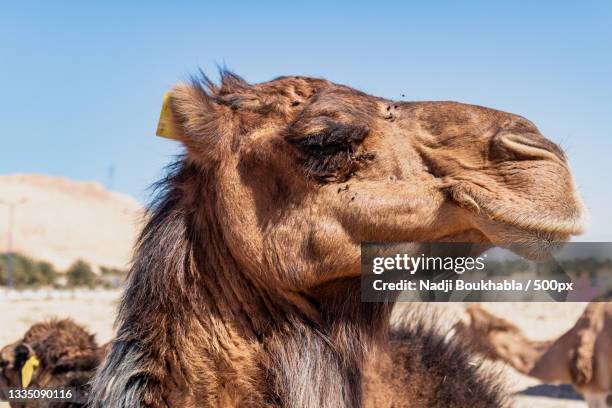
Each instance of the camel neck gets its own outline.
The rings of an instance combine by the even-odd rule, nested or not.
[[[365,352],[380,332],[385,334],[390,305],[360,303],[359,279],[338,280],[310,290],[308,296],[298,293],[287,294],[257,285],[240,267],[225,244],[213,205],[215,196],[207,195],[210,205],[193,204],[203,196],[191,197],[186,192],[210,192],[206,180],[183,169],[172,182],[174,186],[156,206],[142,234],[118,318],[118,338],[135,348],[157,356],[147,370],[151,383],[172,381],[178,389],[200,390],[191,394],[194,406],[223,402],[223,406],[332,407],[361,407],[361,375]],[[177,405],[188,406],[177,391]],[[166,400],[175,398],[164,394]]]

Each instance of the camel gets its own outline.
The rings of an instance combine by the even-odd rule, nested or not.
[[[449,346],[431,338],[421,341],[419,357],[392,354],[403,334],[389,331],[389,317],[395,300],[371,304],[360,301],[360,242],[453,241],[508,246],[518,242],[530,256],[583,231],[585,212],[563,152],[529,121],[519,116],[483,107],[452,102],[399,102],[377,97],[322,79],[292,76],[252,85],[231,72],[223,71],[218,85],[203,75],[173,88],[168,97],[171,131],[165,134],[181,141],[186,151],[168,171],[150,208],[148,218],[138,242],[117,317],[117,332],[109,353],[92,382],[91,407],[341,407],[392,406],[393,398],[372,394],[387,391],[364,383],[366,370],[380,370],[380,379],[399,372],[378,367],[386,362],[405,372],[401,406],[501,406],[497,386],[473,369],[469,383],[483,382],[483,387],[463,387],[465,368],[438,361],[447,371],[435,370],[436,348]],[[446,386],[459,394],[439,399]],[[430,379],[410,383],[411,376]]]
[[[526,338],[520,329],[511,323],[488,312],[478,305],[472,305],[468,308],[469,322],[459,321],[455,327],[457,337],[462,338],[478,352],[491,359],[504,361],[521,373],[538,379],[546,383],[572,384],[577,392],[581,394],[592,408],[612,407],[612,303],[597,302],[588,304],[584,312],[572,328],[555,340],[536,341]]]
[[[10,402],[11,407],[17,408],[76,407],[84,407],[87,400],[87,395],[91,378],[103,358],[106,351],[106,347],[98,347],[94,337],[81,326],[69,319],[40,322],[32,325],[20,340],[4,347],[0,351],[0,388],[4,389],[8,387],[32,387],[50,389],[61,387],[73,388],[80,394],[71,402],[54,402],[50,400],[32,400],[25,402]],[[37,361],[24,385],[23,372],[31,360]]]

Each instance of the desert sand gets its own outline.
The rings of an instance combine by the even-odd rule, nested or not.
[[[4,345],[18,339],[32,323],[45,319],[56,317],[70,317],[96,334],[99,344],[109,341],[113,335],[113,323],[116,309],[120,295],[120,291],[48,291],[10,292],[5,290],[0,292],[0,344]],[[515,323],[524,330],[527,336],[536,339],[545,339],[558,336],[571,327],[582,312],[586,304],[582,303],[486,303],[482,305],[488,310]],[[490,363],[513,394],[514,406],[521,408],[533,407],[552,408],[570,408],[587,407],[583,401],[571,396],[571,390],[556,386],[542,386],[537,380],[529,378],[500,363]],[[426,306],[440,311],[438,325],[443,329],[450,327],[463,313],[464,304],[453,303]],[[401,313],[402,308],[410,308],[411,304],[398,304],[396,312]],[[0,408],[7,408],[7,404],[0,403]]]
[[[125,269],[130,259],[134,241],[139,230],[143,212],[142,206],[133,198],[123,194],[109,191],[97,182],[78,182],[64,178],[33,174],[0,175],[0,252],[6,252],[8,245],[8,203],[19,203],[14,209],[13,230],[13,250],[40,260],[51,262],[59,270],[65,269],[77,259],[83,259],[95,267],[101,266]]]

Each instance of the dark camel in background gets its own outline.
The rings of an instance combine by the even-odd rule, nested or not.
[[[106,347],[98,347],[94,337],[81,326],[69,319],[40,322],[31,326],[21,339],[0,349],[0,389],[3,390],[7,387],[22,387],[50,389],[69,388],[78,391],[80,398],[75,398],[70,402],[59,402],[51,400],[30,400],[26,402],[10,402],[11,407],[18,408],[69,408],[84,407],[86,402],[90,387],[89,383],[95,371],[106,353]],[[33,370],[29,384],[22,384],[22,372],[24,368],[30,358],[35,358],[38,366]]]

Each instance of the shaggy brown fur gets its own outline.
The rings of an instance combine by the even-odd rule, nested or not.
[[[28,358],[34,354],[40,362],[40,366],[36,369],[29,387],[48,388],[68,387],[77,389],[82,395],[79,403],[53,403],[49,401],[33,401],[26,403],[11,403],[11,407],[28,408],[59,407],[80,407],[85,405],[89,388],[89,382],[102,359],[106,350],[97,346],[94,336],[90,334],[82,327],[69,319],[62,319],[34,324],[25,334],[22,339],[5,347],[0,350],[0,385],[4,387],[21,387],[21,369]]]
[[[448,102],[396,103],[320,79],[287,77],[252,86],[233,74],[224,71],[220,87],[205,79],[175,87],[169,102],[187,152],[164,181],[141,236],[119,312],[117,337],[93,384],[92,407],[360,407],[373,396],[363,392],[363,371],[370,355],[388,347],[388,319],[393,303],[369,304],[360,302],[360,242],[462,240],[508,245],[513,242],[525,243],[532,251],[559,242],[580,231],[583,210],[562,152],[521,117],[485,108]],[[422,367],[421,363],[399,359],[408,367]],[[408,401],[425,401],[410,393]]]
[[[422,308],[417,307],[405,316],[402,323],[393,326],[388,345],[383,349],[377,349],[370,354],[364,370],[363,379],[365,402],[366,408],[410,408],[417,407],[440,408],[460,408],[469,407],[482,408],[510,406],[503,388],[499,382],[497,373],[481,369],[480,361],[467,351],[462,343],[448,339],[434,327],[437,316],[433,315]]]

